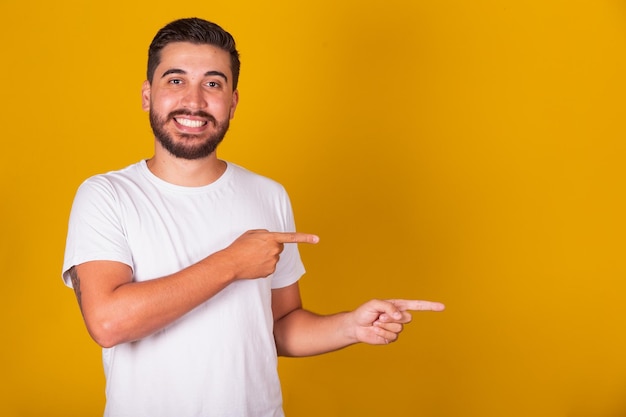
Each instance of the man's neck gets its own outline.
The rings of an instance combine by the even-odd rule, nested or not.
[[[164,155],[164,152],[156,151],[154,156],[146,161],[149,169],[154,175],[167,182],[175,185],[191,187],[197,187],[210,184],[219,179],[226,169],[226,162],[218,159],[215,152],[204,158],[189,160],[174,157],[170,154]]]

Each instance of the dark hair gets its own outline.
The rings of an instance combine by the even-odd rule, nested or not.
[[[218,25],[214,23],[198,18],[186,18],[174,21],[168,24],[158,31],[150,45],[148,53],[147,76],[148,81],[152,83],[155,70],[159,64],[161,59],[161,50],[170,43],[177,42],[188,42],[196,44],[208,44],[219,48],[229,53],[231,60],[231,69],[233,77],[233,90],[237,88],[240,68],[240,63],[239,56],[234,39],[231,34],[227,32]]]

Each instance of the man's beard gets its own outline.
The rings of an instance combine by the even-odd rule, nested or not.
[[[203,111],[191,112],[183,110],[177,110],[172,112],[165,118],[160,118],[153,109],[150,109],[149,116],[152,129],[155,137],[165,149],[177,158],[192,160],[206,157],[213,153],[223,139],[229,128],[229,118],[223,122],[219,122],[211,115]],[[180,134],[177,136],[184,141],[175,142],[172,137],[165,129],[165,124],[175,117],[181,115],[201,117],[214,125],[215,131],[202,143],[195,145],[190,145],[184,142],[187,139],[197,139],[198,135],[186,134]]]

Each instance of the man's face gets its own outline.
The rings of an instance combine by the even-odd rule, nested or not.
[[[238,92],[232,89],[232,74],[229,55],[226,51],[210,45],[198,45],[185,42],[169,43],[161,52],[161,61],[155,70],[152,83],[145,81],[142,91],[142,99],[143,109],[150,112],[150,121],[155,137],[164,149],[177,158],[196,159],[205,157],[214,152],[228,130],[230,119],[233,119],[238,99]]]

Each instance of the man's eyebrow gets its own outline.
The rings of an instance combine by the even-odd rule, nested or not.
[[[162,78],[168,75],[173,74],[186,74],[185,70],[174,68],[173,69],[169,69],[163,73]]]
[[[222,78],[227,82],[228,82],[228,77],[223,72],[215,70],[213,70],[205,72],[204,76],[218,76]],[[162,78],[168,76],[166,75],[175,74],[179,74],[183,75],[187,74],[187,72],[181,69],[175,68],[171,68],[173,69],[169,69],[163,73]]]
[[[228,81],[228,77],[223,73],[219,71],[214,70],[212,71],[208,71],[203,75],[208,76],[217,76],[222,77],[227,83]]]

